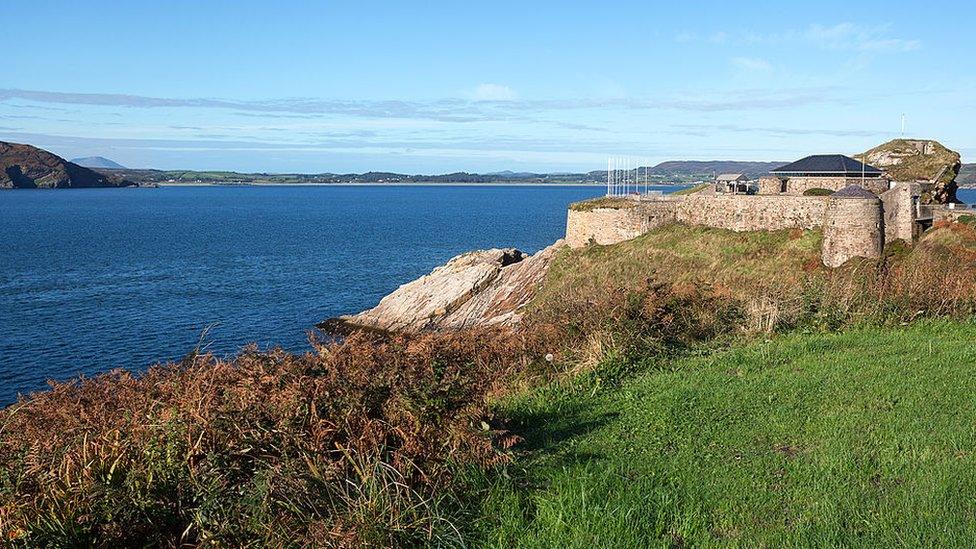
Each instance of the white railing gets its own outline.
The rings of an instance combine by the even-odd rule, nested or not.
[[[621,156],[612,156],[608,158],[607,177],[607,196],[612,197],[637,196],[648,194],[650,185],[650,167],[647,161],[633,157]]]

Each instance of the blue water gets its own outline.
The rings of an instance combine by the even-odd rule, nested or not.
[[[62,380],[119,367],[139,370],[158,361],[180,358],[196,346],[205,327],[214,324],[206,339],[211,350],[226,355],[253,341],[263,348],[278,345],[297,352],[308,349],[306,332],[323,319],[372,307],[384,295],[462,252],[478,248],[514,246],[533,253],[563,236],[567,204],[602,194],[601,187],[434,187],[342,187],[208,187],[145,189],[102,189],[0,192],[0,405],[11,402],[17,394],[44,388],[46,378]]]

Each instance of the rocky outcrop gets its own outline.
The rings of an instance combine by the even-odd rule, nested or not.
[[[956,191],[958,187],[956,179],[962,165],[960,154],[947,148],[938,142],[933,140],[895,139],[872,149],[856,157],[860,159],[866,157],[867,163],[883,170],[895,181],[904,182],[926,182],[922,196],[923,203],[945,203],[956,202]]]
[[[47,151],[28,145],[4,142],[0,141],[0,188],[67,188],[132,186],[133,183],[119,177],[108,176],[70,162]]]
[[[548,271],[552,259],[563,244],[561,240],[532,256],[515,249],[493,249],[466,253],[458,256],[424,276],[406,284],[382,299],[376,307],[360,313],[331,319],[320,324],[319,328],[331,333],[345,333],[357,329],[363,329],[390,332],[415,332],[439,330],[454,330],[477,326],[514,325],[520,320],[522,308],[529,302]]]

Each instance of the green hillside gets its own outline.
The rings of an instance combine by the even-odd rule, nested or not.
[[[894,329],[864,328],[833,334],[798,333],[740,345],[724,351],[670,360],[647,361],[642,374],[616,384],[614,360],[572,383],[541,389],[510,403],[506,409],[527,440],[522,465],[487,488],[477,522],[480,544],[496,547],[857,546],[966,546],[976,535],[976,400],[976,324],[939,321]]]

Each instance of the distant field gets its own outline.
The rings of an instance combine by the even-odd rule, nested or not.
[[[499,547],[798,546],[968,546],[976,536],[976,352],[976,325],[934,321],[896,329],[866,328],[839,334],[793,334],[701,356],[647,362],[646,372],[617,386],[613,381],[616,365],[610,360],[592,374],[570,383],[538,390],[506,406],[530,449],[522,466],[487,489],[476,525],[482,545]]]

